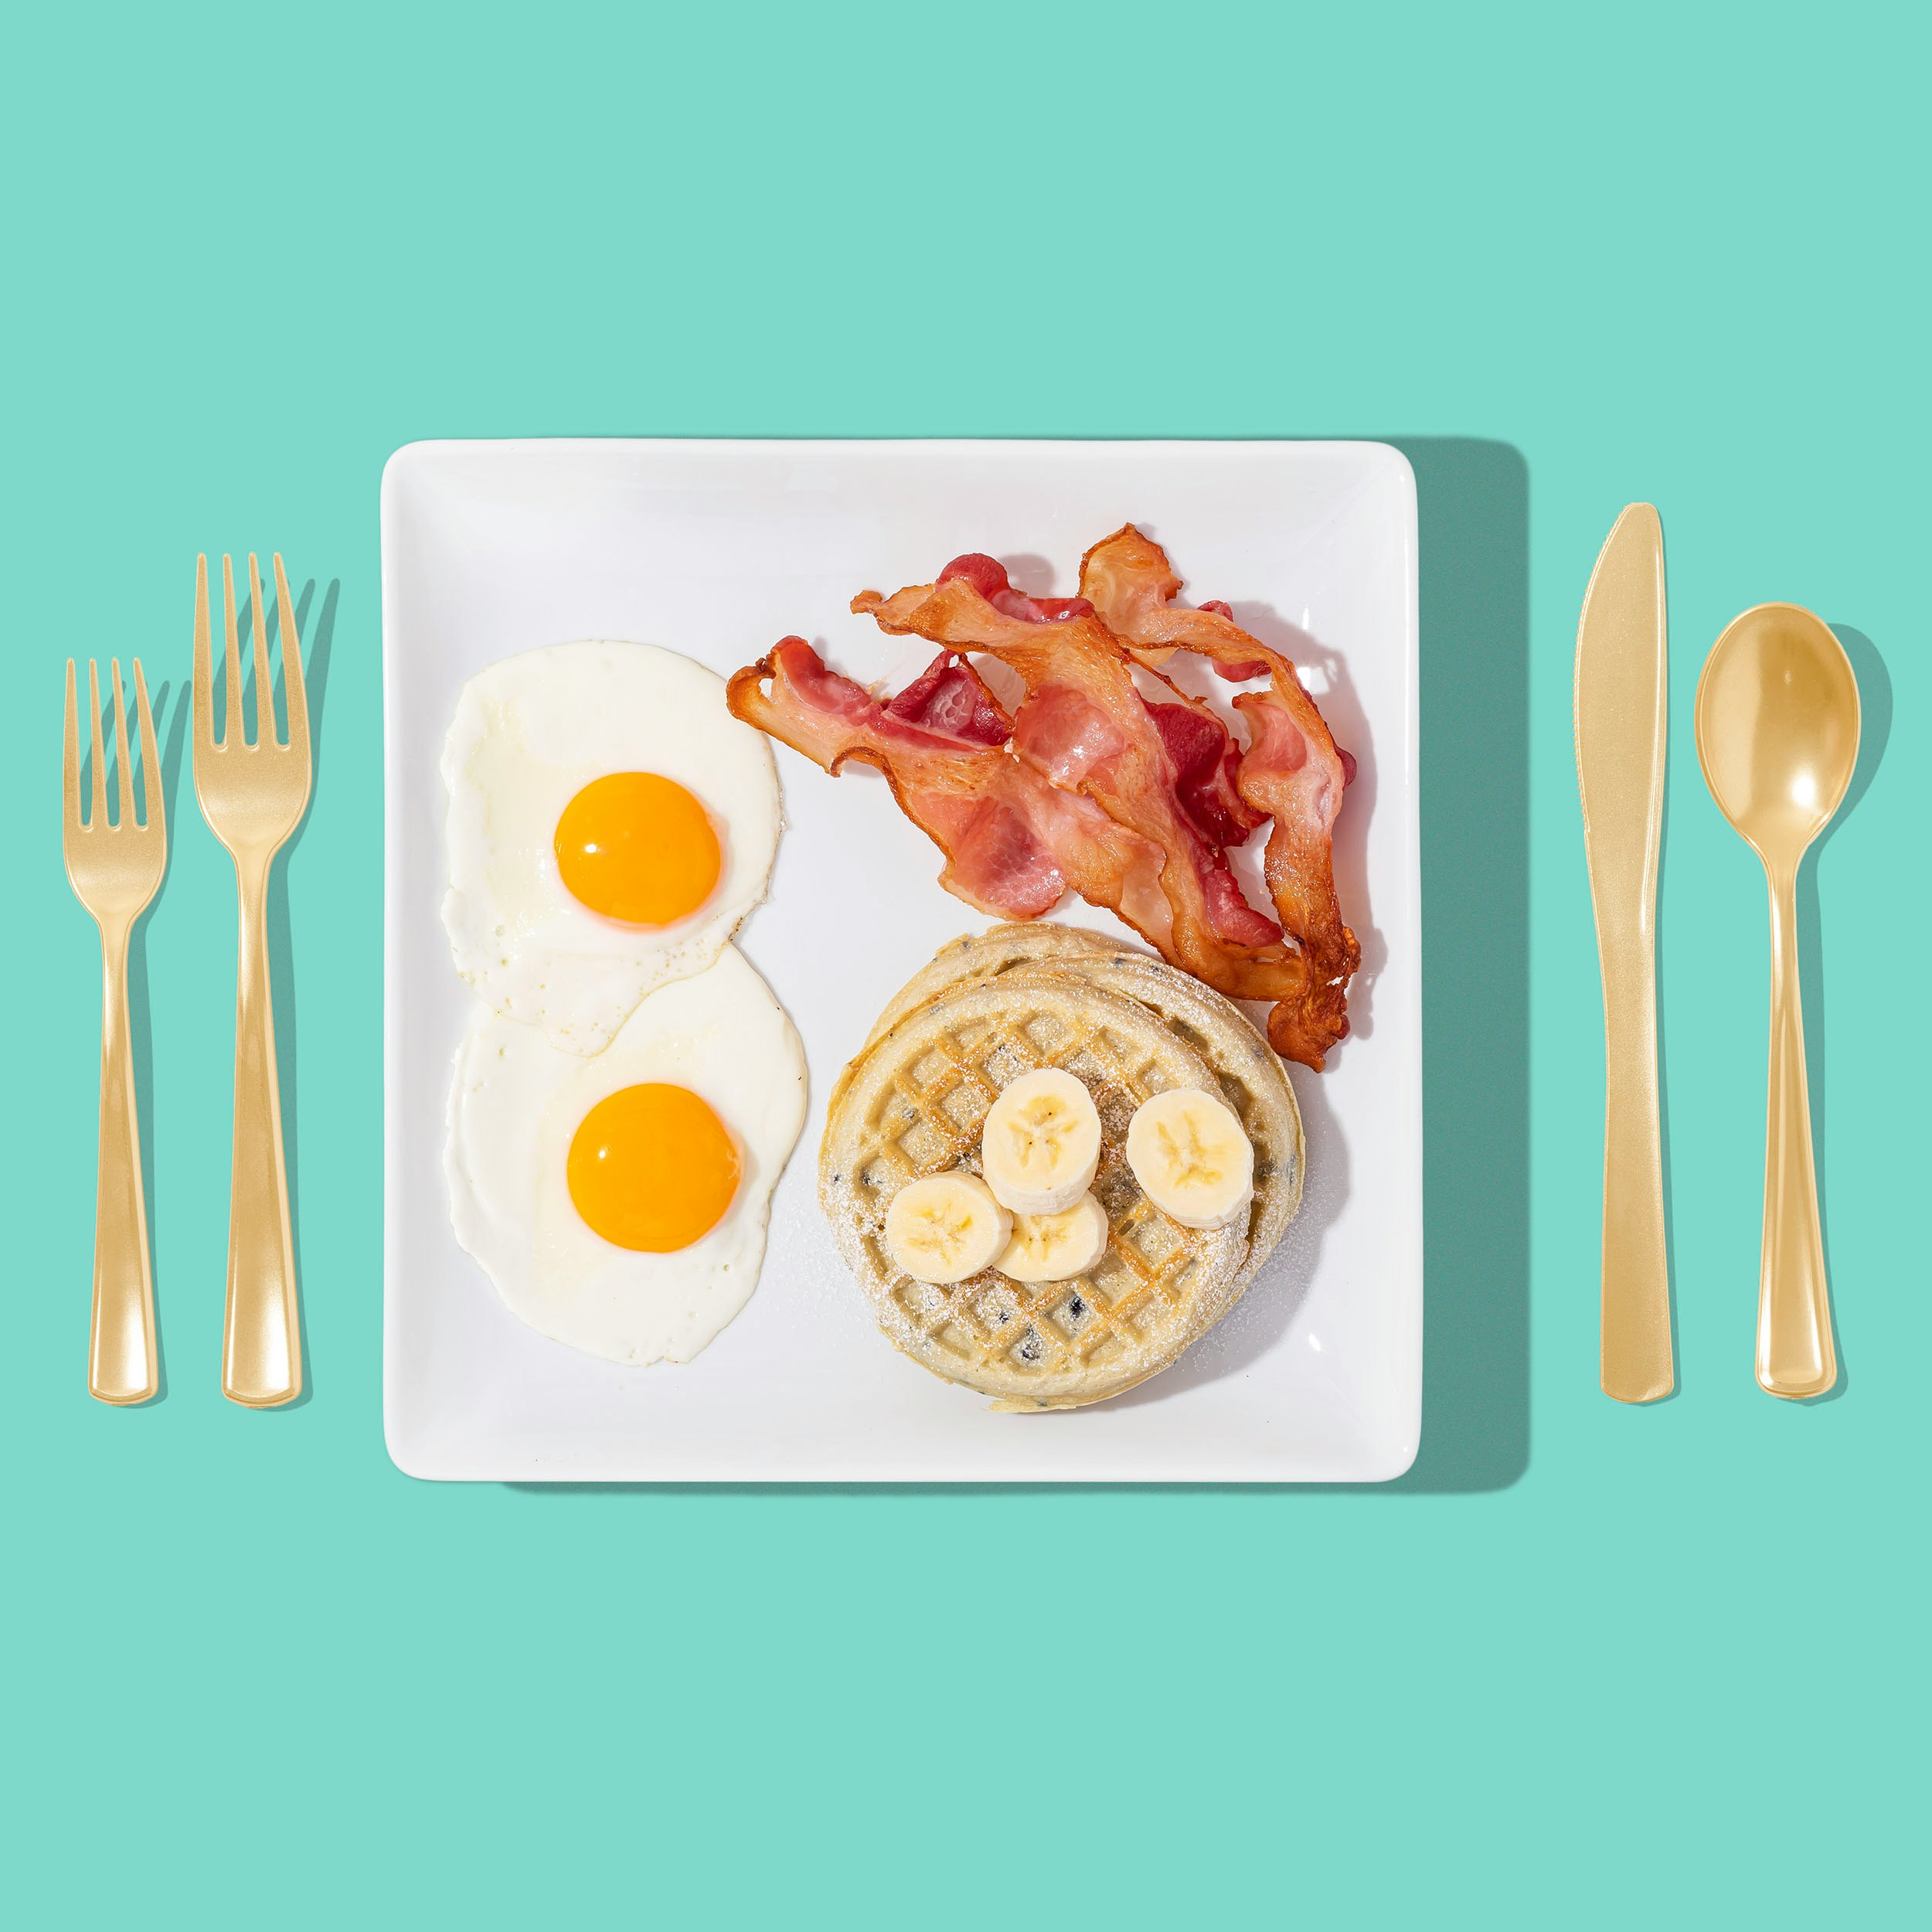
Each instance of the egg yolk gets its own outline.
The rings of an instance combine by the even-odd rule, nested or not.
[[[592,1230],[615,1245],[634,1250],[663,1253],[689,1247],[716,1226],[736,1196],[743,1165],[736,1145],[716,1112],[698,1095],[678,1085],[653,1083],[628,1087],[607,1097],[590,1110],[573,1136],[566,1162],[569,1190],[578,1213]]]
[[[719,842],[704,806],[689,791],[671,779],[653,773],[625,772],[604,774],[583,787],[566,805],[556,829],[554,847],[563,884],[580,903],[611,919],[640,926],[668,925],[697,910],[713,892],[722,870]]]

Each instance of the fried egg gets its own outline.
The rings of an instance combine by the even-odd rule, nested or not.
[[[782,822],[777,780],[768,740],[727,713],[723,680],[685,656],[647,645],[585,641],[545,647],[501,661],[471,679],[463,690],[444,746],[450,880],[442,910],[457,971],[500,1015],[539,1027],[555,1047],[581,1055],[600,1053],[653,988],[706,971],[765,891]]]
[[[707,971],[660,987],[642,1002],[603,1053],[590,1060],[557,1050],[538,1032],[479,1005],[456,1057],[445,1160],[454,1230],[515,1315],[549,1337],[607,1360],[636,1364],[691,1360],[743,1309],[758,1280],[772,1192],[804,1124],[808,1075],[799,1037],[764,981],[734,947],[726,946]]]

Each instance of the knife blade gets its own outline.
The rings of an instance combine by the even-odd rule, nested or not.
[[[1586,593],[1579,626],[1574,682],[1575,749],[1604,994],[1606,1066],[1600,1375],[1604,1393],[1625,1403],[1654,1401],[1671,1393],[1674,1379],[1659,1122],[1655,981],[1655,904],[1665,771],[1668,682],[1666,600],[1661,521],[1653,505],[1637,502],[1624,509],[1604,544]]]

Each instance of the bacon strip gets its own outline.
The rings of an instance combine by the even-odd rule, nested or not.
[[[886,704],[886,711],[896,718],[919,724],[966,742],[997,746],[1006,743],[1012,736],[1011,722],[981,679],[967,661],[949,651],[942,651],[920,677]]]
[[[1219,846],[1202,834],[1179,797],[1179,773],[1157,720],[1134,685],[1128,654],[1094,616],[1078,613],[1052,621],[1002,612],[990,604],[967,573],[959,572],[943,583],[910,587],[889,599],[869,591],[853,600],[853,611],[871,614],[888,632],[916,634],[953,649],[982,651],[1000,658],[1022,676],[1028,694],[1014,718],[1013,750],[1058,789],[1096,800],[1110,818],[1163,852],[1160,883],[1170,913],[1168,938],[1131,920],[1175,963],[1230,996],[1300,1005],[1308,995],[1308,965],[1272,920],[1247,903]]]
[[[1092,606],[1084,597],[1035,599],[1012,587],[1006,570],[998,560],[984,553],[966,553],[951,560],[940,572],[936,582],[941,586],[957,577],[966,579],[995,609],[1008,616],[1032,622],[1048,622],[1076,616],[1092,616]]]
[[[1264,660],[1250,660],[1243,662],[1215,662],[1213,667],[1217,674],[1229,682],[1246,682],[1267,674],[1270,668]],[[1198,607],[1202,611],[1214,613],[1233,621],[1234,614],[1230,604],[1221,600],[1206,600]]]
[[[1240,798],[1234,781],[1240,754],[1222,720],[1205,704],[1170,686],[1174,702],[1165,704],[1143,699],[1176,770],[1176,795],[1206,843],[1217,849],[1242,844],[1264,820]],[[936,588],[962,578],[1002,615],[1040,624],[1094,614],[1093,605],[1086,597],[1034,598],[1013,588],[1004,566],[985,553],[966,553],[948,562],[935,580]],[[1233,903],[1245,904],[1236,890]]]
[[[1302,998],[1278,1003],[1269,1016],[1270,1040],[1284,1056],[1319,1070],[1327,1049],[1347,1034],[1346,988],[1361,959],[1356,937],[1342,919],[1333,883],[1332,835],[1349,773],[1318,709],[1301,683],[1293,664],[1236,625],[1225,606],[1191,610],[1172,605],[1181,584],[1162,549],[1129,523],[1089,551],[1081,563],[1080,588],[1103,622],[1135,651],[1165,655],[1175,647],[1197,652],[1230,677],[1269,674],[1269,689],[1237,695],[1233,701],[1248,725],[1250,743],[1236,774],[1236,788],[1250,807],[1274,819],[1264,858],[1264,874],[1284,930],[1306,954],[1311,972]]]
[[[1237,781],[1241,753],[1221,719],[1205,706],[1176,690],[1173,702],[1143,701],[1175,770],[1177,797],[1203,838],[1214,846],[1224,848],[1243,844],[1265,819],[1240,797]]]
[[[947,653],[889,706],[825,665],[804,639],[790,636],[728,681],[727,704],[733,714],[797,750],[835,776],[849,760],[871,765],[884,774],[900,808],[946,854],[940,883],[967,903],[992,917],[1026,920],[1050,910],[1070,886],[1090,902],[1114,911],[1159,946],[1166,928],[1165,904],[1158,884],[1164,854],[1112,821],[1091,799],[1055,788],[1029,764],[985,734],[995,727],[1010,733],[1011,723],[975,672]],[[961,709],[961,677],[972,685],[970,705]]]

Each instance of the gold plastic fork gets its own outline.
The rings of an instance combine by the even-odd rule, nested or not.
[[[256,740],[244,739],[233,576],[230,559],[224,555],[226,719],[223,740],[215,739],[206,557],[198,557],[193,693],[195,787],[206,820],[235,861],[240,916],[231,1199],[223,1368],[223,1392],[230,1400],[256,1408],[284,1405],[301,1394],[302,1373],[297,1291],[285,1173],[266,928],[267,890],[273,856],[299,825],[310,798],[311,768],[305,692],[293,605],[280,554],[272,560],[279,607],[288,743],[277,741],[260,577],[254,553],[249,557],[256,700]]]
[[[104,979],[96,1224],[89,1374],[90,1393],[102,1402],[126,1406],[151,1399],[158,1389],[158,1359],[127,992],[129,945],[134,923],[151,901],[165,870],[166,838],[160,764],[141,662],[134,659],[146,821],[136,821],[122,679],[117,658],[111,665],[119,801],[118,823],[110,825],[106,808],[105,761],[97,665],[89,661],[92,772],[90,816],[81,819],[75,664],[66,666],[63,774],[63,851],[70,883],[100,929]]]

